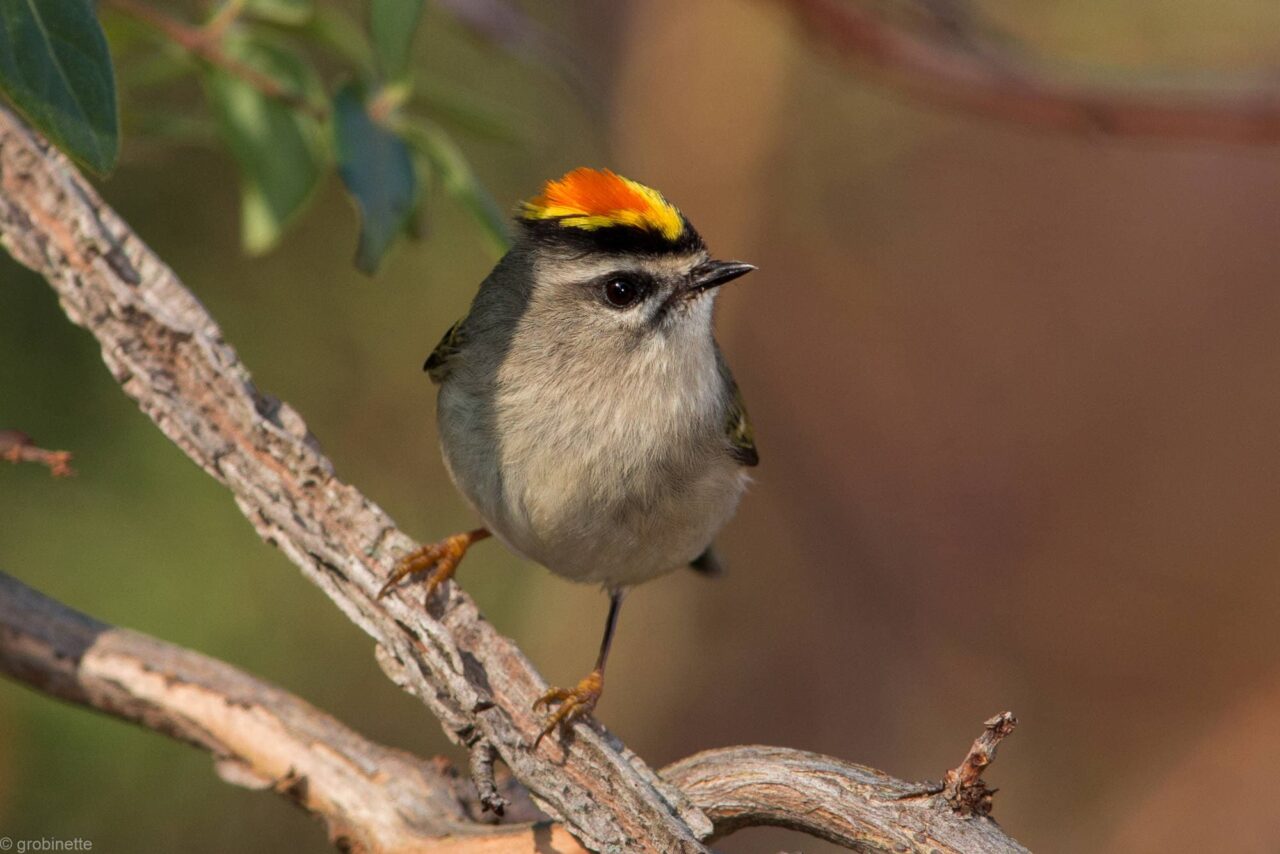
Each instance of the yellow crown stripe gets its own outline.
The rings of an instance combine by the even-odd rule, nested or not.
[[[561,179],[547,182],[542,195],[523,204],[521,214],[524,218],[534,220],[555,220],[560,226],[589,230],[621,226],[657,231],[666,239],[676,241],[682,234],[685,227],[683,218],[677,209],[655,190],[609,171],[581,168],[568,173]]]

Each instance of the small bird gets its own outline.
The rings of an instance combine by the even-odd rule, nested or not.
[[[593,711],[602,691],[606,661],[624,594],[632,586],[687,566],[712,575],[718,568],[711,541],[735,510],[758,456],[743,399],[712,334],[713,306],[719,287],[755,269],[751,264],[711,259],[703,241],[683,214],[655,190],[607,170],[580,168],[545,184],[541,194],[518,207],[515,244],[482,283],[467,316],[449,329],[423,366],[439,388],[437,414],[442,455],[452,480],[483,521],[484,527],[445,538],[405,556],[383,586],[380,597],[408,575],[428,572],[427,597],[452,575],[469,546],[493,534],[513,551],[571,580],[603,584],[611,598],[597,665],[575,688],[549,690],[534,708],[556,706],[537,740]]]

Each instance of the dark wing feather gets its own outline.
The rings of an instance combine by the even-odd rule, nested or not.
[[[716,352],[720,370],[731,395],[725,418],[725,429],[731,456],[744,466],[753,467],[759,464],[759,456],[755,443],[753,430],[742,394],[717,346]]]
[[[697,572],[709,577],[717,577],[723,574],[724,568],[713,546],[708,546],[706,550],[688,565]]]
[[[717,345],[716,350],[717,363],[729,394],[729,401],[726,410],[724,425],[730,456],[742,465],[750,467],[758,465],[759,457],[754,440],[754,433],[741,392]],[[700,573],[711,577],[720,576],[724,572],[723,566],[713,545],[709,545],[705,551],[689,563],[690,567]]]
[[[424,368],[433,383],[439,385],[446,379],[450,371],[450,362],[461,350],[464,340],[462,330],[465,318],[450,327],[424,363]]]

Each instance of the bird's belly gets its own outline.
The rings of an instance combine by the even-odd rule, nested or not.
[[[582,434],[557,436],[554,425],[543,431],[490,429],[448,413],[446,397],[441,394],[441,445],[451,476],[494,534],[513,550],[566,578],[618,587],[636,584],[685,566],[705,549],[734,511],[747,481],[742,468],[719,448],[711,448],[712,435],[694,452],[675,458],[665,449],[674,444],[669,436],[626,436],[583,443]],[[512,436],[527,437],[527,441],[512,441]]]
[[[591,467],[564,460],[535,463],[522,472],[511,472],[503,532],[518,550],[560,575],[577,581],[598,582],[613,587],[636,584],[682,567],[702,553],[735,509],[746,482],[740,468],[727,458],[658,482],[621,470],[605,474]]]

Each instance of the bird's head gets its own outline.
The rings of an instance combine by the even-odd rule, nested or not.
[[[523,203],[516,215],[521,232],[517,247],[531,260],[532,282],[529,307],[536,314],[553,317],[560,328],[584,336],[603,336],[628,349],[648,341],[660,346],[687,336],[709,336],[713,301],[719,287],[755,269],[751,264],[711,259],[702,240],[683,214],[657,191],[607,170],[579,168],[546,183],[540,195]]]

